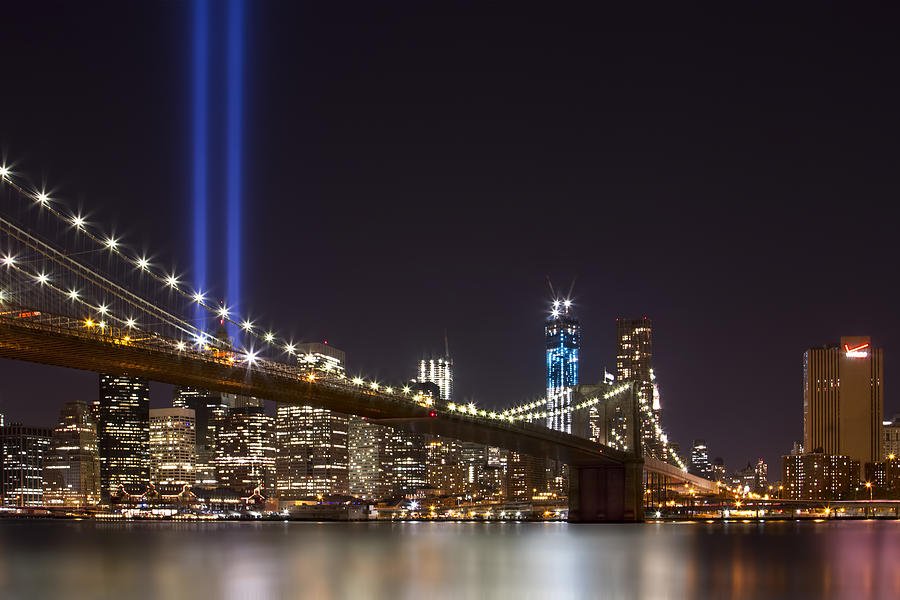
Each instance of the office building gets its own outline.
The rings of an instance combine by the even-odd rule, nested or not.
[[[394,428],[386,428],[385,451],[387,466],[388,489],[391,496],[409,496],[413,495],[426,486],[426,443],[425,436]]]
[[[277,408],[276,425],[276,446],[277,450],[276,467],[277,493],[280,499],[295,499],[320,495],[350,494],[349,470],[350,462],[348,446],[349,416],[320,408],[279,404]]]
[[[710,462],[707,445],[705,440],[694,440],[691,452],[691,459],[688,472],[701,478],[709,479],[713,479],[712,466]]]
[[[426,443],[426,482],[429,487],[443,495],[458,495],[464,492],[464,474],[463,467],[460,462],[462,442],[452,439],[437,435],[428,437]]]
[[[891,421],[886,420],[882,422],[882,458],[887,459],[896,458],[900,459],[900,415],[895,415]]]
[[[196,486],[196,426],[194,410],[186,408],[150,409],[150,442],[151,464],[150,479],[159,492],[171,494],[180,493],[185,485],[192,487]]]
[[[883,365],[882,350],[873,346],[868,336],[841,337],[840,344],[806,350],[803,359],[803,381],[804,447],[808,452],[849,457],[853,461],[862,464],[882,460]]]
[[[235,403],[235,395],[187,387],[180,387],[175,390],[172,407],[193,410],[195,417],[195,485],[209,489],[215,488],[217,484],[217,479],[215,471],[215,450],[217,435],[217,428],[222,419],[226,416]]]
[[[546,377],[547,411],[552,415],[547,418],[546,425],[551,429],[572,433],[572,415],[569,409],[572,403],[572,393],[569,389],[579,384],[579,359],[581,343],[581,323],[571,314],[572,302],[567,299],[563,301],[555,300],[551,311],[545,322]]]
[[[349,494],[358,498],[370,500],[376,500],[388,497],[391,493],[388,478],[389,462],[387,456],[386,440],[388,435],[388,428],[371,422],[364,417],[352,416],[349,421],[348,439],[349,471]]]
[[[636,399],[639,409],[640,429],[643,454],[664,460],[668,458],[666,449],[655,431],[655,424],[659,422],[660,411],[658,389],[655,385],[655,379],[652,368],[652,327],[651,320],[645,317],[640,319],[617,319],[617,335],[616,380],[620,382],[627,381],[634,381]]]
[[[298,356],[298,364],[303,368],[321,373],[339,376],[345,374],[346,364],[346,353],[330,345],[326,342],[320,343],[298,343],[295,348]]]
[[[837,456],[820,453],[808,453],[799,455],[783,455],[782,497],[787,499],[806,500],[830,500],[854,498],[859,484],[859,463],[846,456]]]
[[[547,460],[520,453],[510,451],[508,455],[507,470],[507,492],[509,501],[531,501],[535,495],[548,492],[547,471]]]
[[[141,494],[146,491],[150,479],[149,419],[149,386],[146,380],[131,377],[100,374],[100,384],[98,438],[101,480],[101,497],[104,502],[109,502],[111,498],[118,495],[120,486],[128,494]]]
[[[67,401],[61,411],[57,427],[53,431],[49,449],[43,469],[44,504],[53,506],[81,507],[95,505],[100,502],[100,466],[97,430],[97,424],[92,415],[91,405],[83,401]]]
[[[30,507],[44,505],[43,488],[43,472],[44,462],[49,450],[52,433],[51,429],[28,427],[15,423],[0,427],[0,490],[0,498],[3,506],[18,507]]]
[[[234,405],[220,421],[217,428],[214,464],[219,487],[228,488],[240,494],[250,494],[258,487],[262,487],[265,496],[275,496],[274,484],[276,451],[274,441],[274,418],[265,414],[261,400],[237,397]]]
[[[421,383],[431,382],[437,385],[439,390],[439,399],[445,402],[452,400],[453,382],[453,364],[452,359],[448,356],[436,358],[424,359],[419,361],[417,381]]]

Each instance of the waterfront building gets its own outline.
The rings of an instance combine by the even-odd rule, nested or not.
[[[347,415],[320,408],[279,404],[277,408],[276,425],[276,482],[278,497],[287,500],[319,495],[350,494],[348,434],[351,419]]]
[[[694,475],[708,479],[712,479],[712,466],[710,463],[708,448],[705,440],[694,440],[691,452],[691,459],[688,472]]]
[[[439,491],[442,495],[458,495],[464,492],[464,474],[463,467],[460,462],[462,442],[452,439],[437,435],[428,437],[426,444],[426,482],[429,487]]]
[[[579,363],[582,331],[580,322],[571,313],[572,302],[568,299],[561,301],[557,299],[553,303],[551,311],[545,322],[546,380],[546,408],[551,414],[546,423],[550,429],[572,433],[572,413],[568,410],[572,403],[572,393],[569,389],[579,384]]]
[[[411,433],[397,428],[387,428],[385,442],[385,452],[387,460],[388,489],[391,496],[409,496],[413,495],[426,486],[426,443],[424,435]]]
[[[452,399],[453,383],[453,360],[448,356],[435,358],[423,359],[419,361],[417,381],[421,383],[430,382],[436,384],[439,390],[438,398],[446,403]]]
[[[508,455],[507,470],[507,486],[508,499],[512,501],[531,501],[534,495],[547,492],[548,488],[547,473],[547,460],[520,453],[510,451]]]
[[[830,455],[846,456],[860,464],[882,460],[883,360],[882,350],[873,346],[868,336],[847,336],[841,338],[840,343],[807,350],[803,358],[803,399],[804,433],[803,447],[808,451]]]
[[[808,453],[799,455],[783,455],[782,497],[787,499],[806,500],[829,500],[853,498],[859,485],[859,464],[848,456],[838,456],[821,453]]]
[[[101,496],[104,502],[109,502],[111,497],[117,495],[120,485],[128,494],[140,494],[146,491],[150,476],[149,421],[149,386],[147,380],[129,377],[101,374],[99,378],[100,384],[98,438],[100,460]]]
[[[459,442],[459,463],[462,471],[463,479],[463,491],[467,494],[473,496],[479,496],[481,491],[480,487],[484,476],[484,472],[487,465],[487,450],[486,446],[480,444],[468,442]]]
[[[43,466],[43,481],[44,501],[45,505],[74,507],[97,505],[100,501],[100,466],[97,427],[89,404],[81,400],[67,401],[61,411],[57,427],[53,430],[49,450]]]
[[[892,457],[900,458],[900,415],[895,415],[891,421],[885,420],[882,423],[882,459],[888,459]]]
[[[643,454],[664,460],[669,457],[660,437],[656,435],[654,420],[658,423],[660,412],[658,389],[655,385],[655,379],[652,369],[652,324],[650,319],[644,317],[640,319],[617,318],[616,381],[632,381],[635,385],[635,394],[639,409],[640,429]]]
[[[187,408],[150,409],[150,444],[151,462],[150,479],[159,491],[165,493],[179,493],[185,485],[192,487],[196,486],[196,426],[194,410]]]
[[[234,405],[221,420],[216,433],[217,438],[214,461],[219,487],[229,488],[241,494],[251,494],[257,486],[262,486],[267,495],[274,495],[274,476],[276,452],[274,441],[274,418],[265,414],[261,400],[237,397]]]
[[[350,495],[367,500],[377,500],[389,496],[388,474],[389,464],[388,465],[386,442],[388,432],[386,427],[372,423],[364,417],[352,416],[349,421],[348,441],[349,469],[349,485]]]
[[[212,489],[217,486],[217,479],[215,469],[215,451],[218,427],[235,403],[235,395],[188,387],[180,387],[175,390],[173,401],[173,408],[189,409],[194,411],[195,419],[195,485],[203,488]]]
[[[44,428],[27,427],[17,422],[0,427],[0,501],[4,506],[17,507],[31,507],[44,505],[43,488],[43,474],[44,462],[50,447],[52,430]]]

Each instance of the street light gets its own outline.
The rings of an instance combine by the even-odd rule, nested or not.
[[[866,482],[865,485],[867,489],[868,487],[870,494],[870,502],[873,498],[873,494],[872,483],[870,482]]]

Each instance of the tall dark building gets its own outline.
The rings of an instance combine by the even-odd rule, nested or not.
[[[707,444],[705,440],[694,440],[691,452],[691,458],[688,471],[692,474],[707,479],[713,479],[712,466],[710,462]]]
[[[43,470],[45,458],[49,449],[52,432],[51,429],[28,427],[15,423],[0,427],[0,494],[3,505],[21,507],[43,505]]]
[[[617,341],[616,378],[620,381],[633,381],[636,385],[636,393],[639,409],[641,441],[644,454],[665,460],[666,451],[659,437],[655,433],[654,416],[658,423],[659,407],[655,402],[654,387],[652,372],[652,327],[650,319],[645,317],[641,319],[617,319]]]
[[[547,410],[550,414],[546,423],[549,428],[570,433],[572,428],[572,416],[568,409],[571,404],[572,392],[567,390],[579,384],[579,360],[581,341],[581,323],[570,313],[572,302],[567,299],[563,301],[555,300],[551,311],[545,323],[545,342],[546,352]]]
[[[217,483],[215,468],[215,451],[217,436],[217,427],[227,414],[234,403],[233,396],[217,392],[187,387],[180,387],[175,390],[173,401],[173,408],[184,408],[193,410],[195,415],[196,439],[195,451],[196,459],[196,485],[210,489],[216,487]]]
[[[145,491],[150,481],[149,404],[149,386],[146,380],[137,378],[100,374],[100,384],[98,440],[100,455],[101,498],[107,503],[121,485],[127,493],[138,494]]]

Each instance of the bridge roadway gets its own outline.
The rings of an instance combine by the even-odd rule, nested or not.
[[[641,518],[642,468],[685,481],[693,477],[661,461],[648,460],[575,436],[523,421],[511,422],[449,412],[444,406],[427,406],[401,394],[390,394],[321,377],[314,381],[307,380],[298,366],[262,360],[250,365],[218,352],[176,349],[177,341],[150,334],[141,334],[107,327],[104,331],[77,325],[79,320],[14,309],[0,314],[0,357],[109,374],[133,376],[155,381],[265,399],[295,405],[310,405],[365,417],[376,422],[414,432],[440,435],[464,441],[500,447],[537,457],[557,460],[570,466],[570,504],[575,504],[575,510],[570,509],[570,520],[637,520]],[[609,519],[579,518],[579,503],[572,496],[605,495],[611,494],[625,496],[620,503],[617,498]],[[603,506],[597,507],[593,497],[585,506],[597,514],[606,513]],[[581,468],[587,478],[578,483]]]

